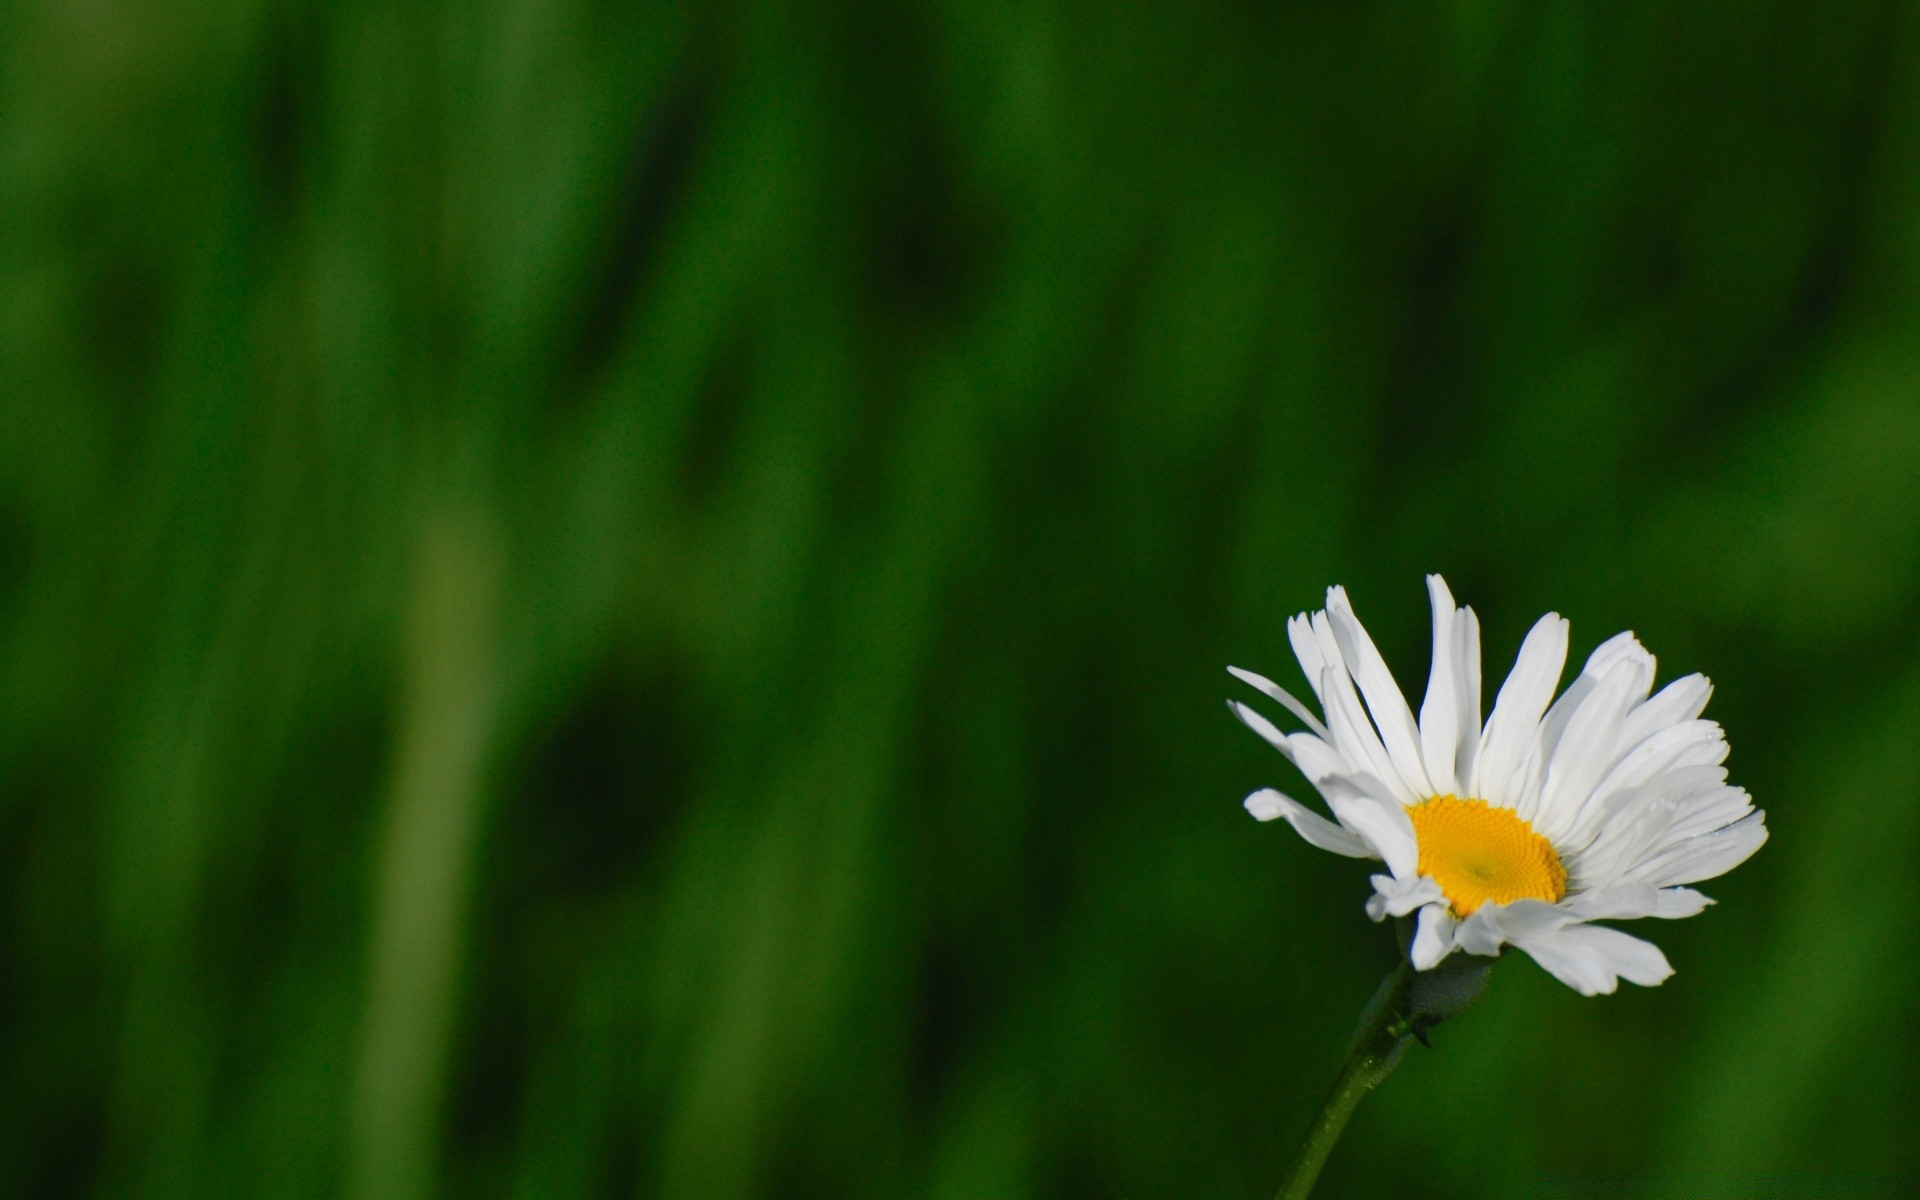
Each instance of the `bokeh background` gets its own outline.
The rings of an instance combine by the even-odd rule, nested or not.
[[[1666,986],[1585,1000],[1512,955],[1477,1009],[1440,1029],[1363,1108],[1323,1182],[1323,1196],[1903,1195],[1920,1172],[1912,1090],[1920,1040],[1920,12],[1894,2],[1070,4],[1051,0],[683,4],[81,0],[0,8],[0,1195],[27,1197],[1255,1197],[1271,1194],[1394,945],[1362,915],[1366,871],[1241,812],[1248,790],[1303,784],[1223,709],[1229,661],[1296,682],[1282,623],[1342,581],[1410,689],[1424,681],[1429,569],[1480,612],[1493,677],[1543,610],[1572,618],[1576,653],[1632,627],[1673,675],[1699,669],[1774,837],[1695,921],[1641,924],[1679,969]]]

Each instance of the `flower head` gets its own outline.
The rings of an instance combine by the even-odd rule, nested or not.
[[[1419,913],[1409,954],[1415,968],[1427,970],[1456,950],[1490,957],[1511,943],[1582,994],[1611,993],[1620,977],[1644,986],[1661,983],[1673,970],[1655,945],[1593,921],[1694,916],[1712,901],[1685,885],[1721,875],[1748,858],[1767,838],[1763,817],[1744,790],[1726,783],[1727,744],[1718,724],[1700,718],[1712,688],[1696,673],[1652,691],[1655,660],[1629,632],[1600,644],[1575,680],[1555,699],[1568,648],[1568,622],[1551,612],[1533,626],[1483,725],[1478,622],[1471,608],[1457,608],[1442,578],[1431,575],[1434,657],[1418,720],[1339,586],[1329,590],[1326,609],[1290,618],[1287,631],[1322,716],[1262,675],[1228,668],[1305,723],[1307,731],[1287,734],[1249,706],[1229,700],[1231,711],[1296,765],[1327,802],[1332,821],[1271,788],[1252,793],[1244,805],[1259,820],[1285,819],[1311,844],[1340,854],[1385,861],[1366,906],[1372,919]]]

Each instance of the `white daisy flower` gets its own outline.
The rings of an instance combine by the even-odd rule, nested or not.
[[[1269,679],[1235,667],[1230,672],[1288,709],[1308,730],[1288,735],[1248,706],[1229,700],[1231,711],[1296,765],[1327,802],[1333,821],[1271,788],[1252,793],[1244,805],[1260,821],[1284,817],[1308,843],[1339,854],[1385,861],[1366,907],[1373,920],[1419,912],[1409,955],[1415,969],[1428,970],[1456,950],[1489,957],[1511,943],[1582,994],[1611,993],[1620,977],[1641,985],[1660,984],[1673,970],[1656,945],[1591,921],[1694,916],[1712,901],[1685,885],[1721,875],[1749,857],[1768,837],[1763,818],[1743,789],[1726,784],[1727,743],[1718,724],[1700,718],[1712,688],[1696,673],[1651,692],[1656,660],[1627,632],[1600,644],[1572,684],[1554,700],[1568,648],[1568,621],[1550,612],[1530,630],[1483,726],[1478,622],[1471,608],[1457,608],[1442,578],[1431,575],[1434,658],[1418,721],[1340,587],[1329,589],[1326,610],[1289,619],[1288,635],[1325,719]]]

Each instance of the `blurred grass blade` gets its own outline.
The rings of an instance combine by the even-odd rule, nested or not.
[[[496,633],[500,549],[483,513],[470,508],[433,513],[424,521],[405,646],[406,691],[399,724],[391,790],[374,857],[374,885],[365,1013],[350,1131],[348,1194],[356,1200],[403,1200],[431,1195],[450,1031],[461,967],[474,844],[499,700]]]

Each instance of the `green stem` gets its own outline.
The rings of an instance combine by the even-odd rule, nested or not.
[[[1410,1039],[1415,1035],[1415,1027],[1406,1014],[1414,973],[1404,960],[1379,986],[1362,1017],[1345,1064],[1330,1094],[1304,1140],[1288,1182],[1277,1195],[1276,1200],[1306,1200],[1327,1159],[1362,1097],[1391,1073]]]

